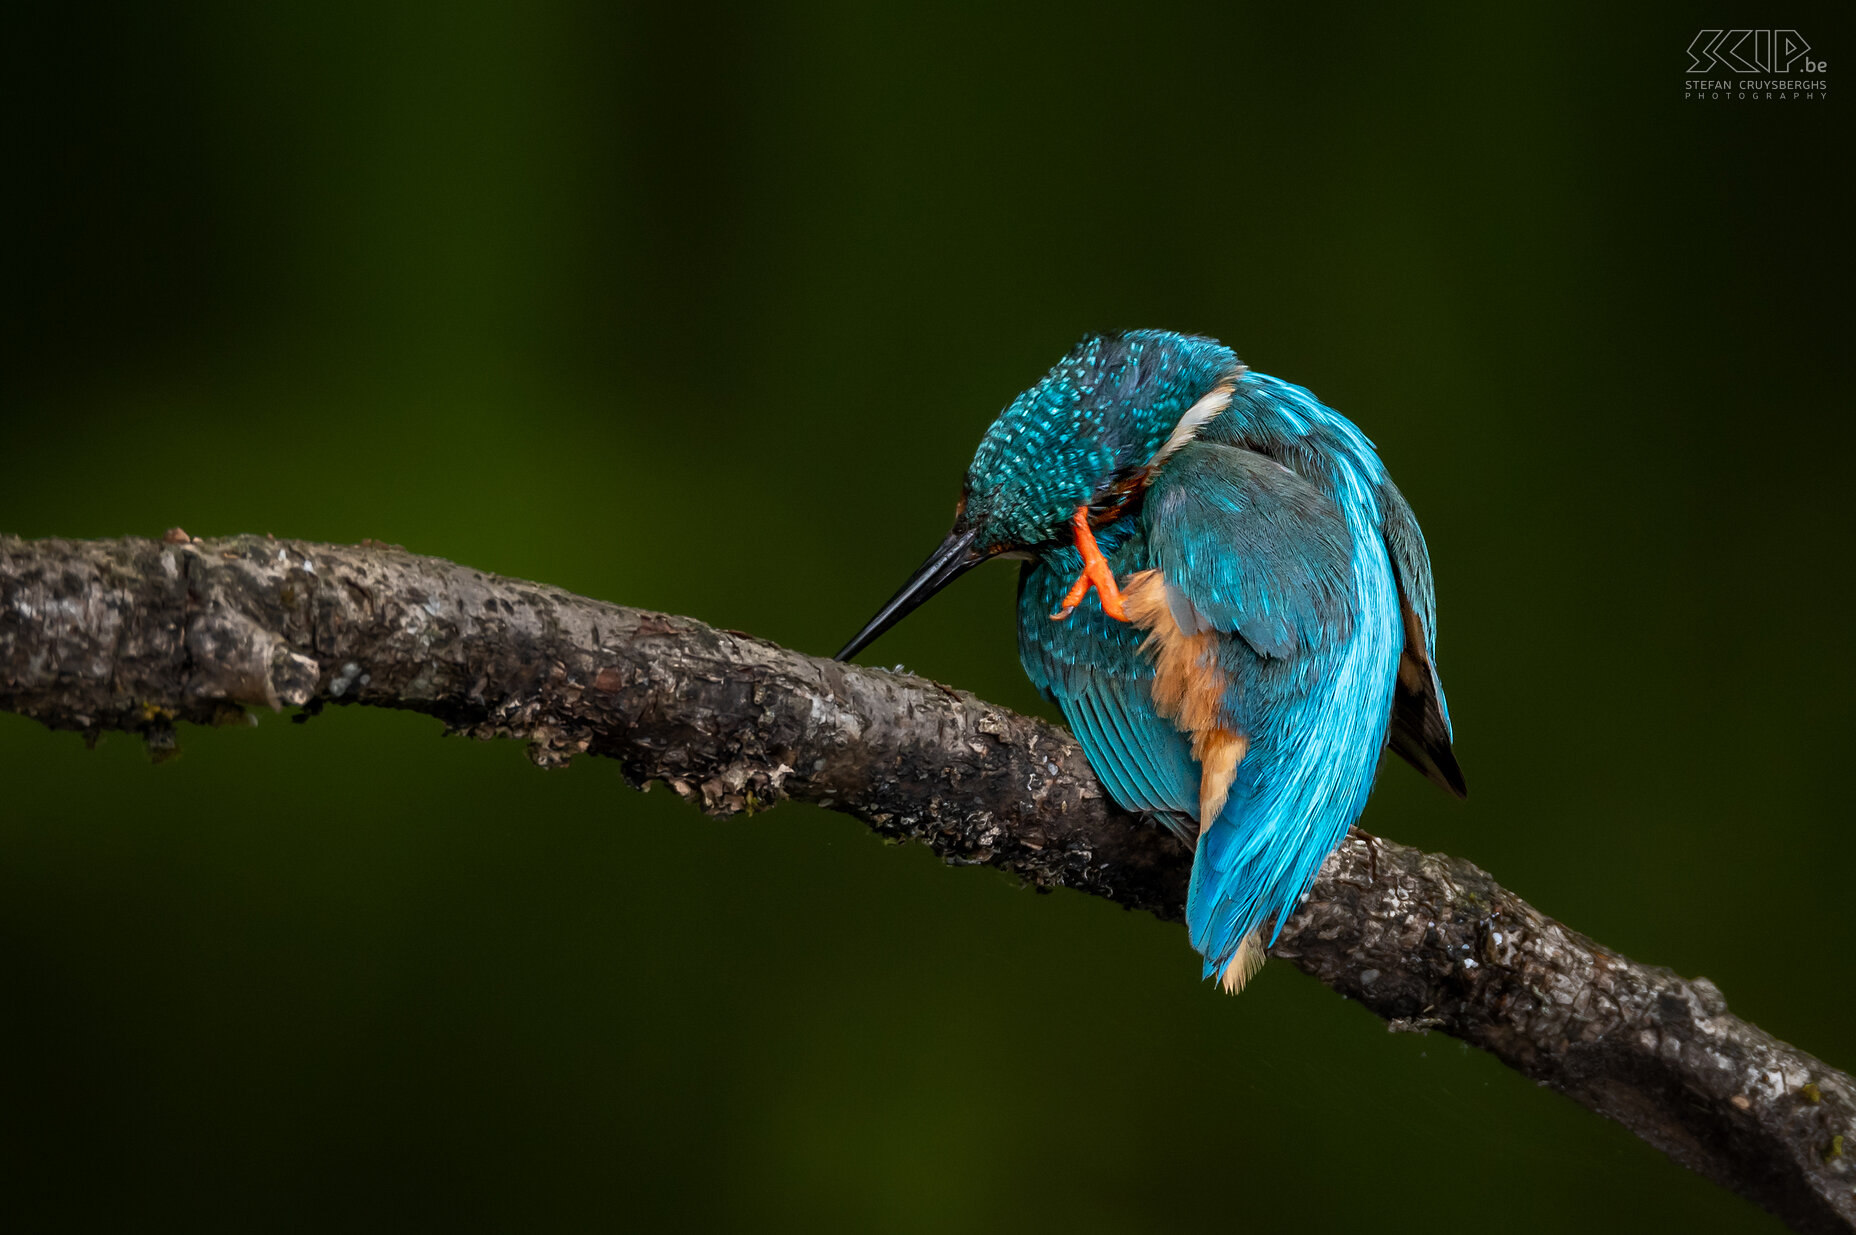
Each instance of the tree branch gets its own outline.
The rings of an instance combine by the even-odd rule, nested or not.
[[[634,786],[658,779],[713,816],[765,808],[788,796],[850,813],[885,835],[921,840],[950,862],[996,865],[1041,888],[1071,887],[1179,922],[1190,858],[1173,839],[1108,803],[1075,742],[1062,730],[920,678],[832,663],[685,618],[625,608],[382,546],[332,546],[254,537],[192,541],[176,530],[164,541],[0,541],[0,706],[62,730],[138,732],[158,755],[173,748],[175,722],[226,723],[253,706],[364,704],[425,712],[470,735],[524,738],[538,765],[561,765],[580,752],[616,758]],[[1856,1087],[1849,1077],[1732,1015],[1713,984],[1631,961],[1540,913],[1467,861],[1355,838],[1341,846],[1272,951],[1402,1029],[1441,1029],[1618,1122],[1683,1164],[1756,1201],[1802,1232],[1856,1229]]]

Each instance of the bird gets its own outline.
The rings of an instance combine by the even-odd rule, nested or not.
[[[1203,959],[1203,975],[1234,995],[1253,977],[1326,858],[1358,823],[1388,748],[1454,796],[1468,796],[1436,661],[1436,598],[1428,549],[1416,518],[1363,431],[1302,387],[1251,370],[1217,339],[1159,330],[1090,334],[999,414],[974,453],[947,538],[835,658],[845,662],[962,574],[995,557],[1021,560],[1016,624],[1021,665],[1041,694],[1057,706],[1105,790],[1121,807],[1165,826],[1193,851],[1186,912],[1190,941]]]

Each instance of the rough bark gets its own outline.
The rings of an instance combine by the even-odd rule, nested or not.
[[[427,712],[458,732],[525,739],[537,764],[558,766],[581,752],[617,759],[634,785],[660,780],[711,815],[757,810],[789,797],[848,812],[886,835],[921,840],[950,862],[996,865],[1041,888],[1069,887],[1180,921],[1190,858],[1173,839],[1108,803],[1077,746],[1063,730],[916,677],[838,664],[684,618],[622,607],[382,546],[332,546],[256,537],[193,541],[175,530],[163,541],[0,541],[0,706],[61,730],[137,732],[157,754],[173,748],[176,722],[225,723],[255,706],[363,704]],[[1460,1038],[1621,1124],[1683,1164],[1760,1203],[1800,1231],[1856,1230],[1856,1089],[1850,1077],[1734,1016],[1713,984],[1627,959],[1540,913],[1468,861],[1352,838],[1337,851],[1272,951],[1403,1030],[1438,1030]]]

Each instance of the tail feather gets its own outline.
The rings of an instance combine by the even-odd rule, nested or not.
[[[1240,993],[1248,983],[1262,968],[1266,958],[1260,931],[1253,931],[1243,939],[1220,977],[1220,984],[1225,992],[1232,995]]]

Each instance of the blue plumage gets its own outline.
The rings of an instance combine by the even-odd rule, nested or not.
[[[1017,612],[1021,661],[1035,685],[1059,706],[1107,790],[1123,807],[1152,815],[1196,846],[1188,903],[1188,928],[1208,974],[1239,988],[1326,858],[1362,812],[1387,745],[1446,788],[1463,793],[1444,696],[1434,668],[1435,604],[1429,563],[1419,526],[1362,432],[1300,387],[1247,371],[1230,350],[1211,340],[1145,330],[1088,339],[1006,409],[984,439],[968,474],[954,533],[841,656],[858,649],[967,567],[1008,552],[1026,557]]]

